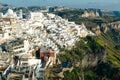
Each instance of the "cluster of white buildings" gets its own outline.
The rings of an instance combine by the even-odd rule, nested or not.
[[[67,48],[69,47],[72,47],[76,41],[77,41],[79,37],[86,37],[88,35],[95,35],[92,32],[87,30],[84,24],[80,25],[78,25],[73,22],[69,22],[69,21],[58,16],[54,14],[48,13],[44,14],[40,12],[31,12],[30,19],[22,19],[22,11],[20,10],[18,17],[17,14],[10,9],[8,9],[8,12],[4,15],[1,13],[0,17],[2,21],[0,23],[0,27],[2,27],[3,32],[0,37],[9,40],[13,40],[17,38],[21,38],[25,39],[24,43],[24,47],[26,51],[26,52],[30,50],[29,49],[34,47],[35,46],[43,46],[52,48],[52,50],[58,53],[59,53],[59,49],[58,49],[57,45],[60,45],[62,48],[63,46]]]

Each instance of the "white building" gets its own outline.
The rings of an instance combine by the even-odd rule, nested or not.
[[[24,40],[24,45],[25,53],[27,53],[29,51],[30,47],[29,41],[28,40]]]
[[[3,18],[3,13],[0,12],[0,19]]]
[[[35,20],[34,21],[42,19],[44,17],[43,13],[39,12],[31,12],[30,14],[31,20]]]
[[[5,39],[9,39],[9,37],[10,37],[8,32],[6,32],[5,34],[4,32],[4,37]]]

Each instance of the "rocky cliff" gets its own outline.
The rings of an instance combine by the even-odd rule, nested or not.
[[[98,24],[92,27],[91,29],[97,36],[101,34],[101,33],[105,33],[111,29],[116,29],[120,30],[120,21],[118,21],[116,22],[106,23]]]
[[[98,17],[99,15],[100,14],[96,11],[97,12],[93,11],[84,11],[84,13],[80,16],[83,17]]]
[[[98,43],[94,41],[94,38],[93,41],[88,42],[86,45],[89,45],[89,48],[91,48],[91,50],[90,52],[87,48],[86,51],[81,55],[83,56],[82,59],[82,63],[81,64],[84,69],[89,67],[93,67],[97,65],[98,63],[102,62],[106,62],[106,51],[104,47],[99,45]],[[92,43],[91,44],[91,42],[92,42]]]

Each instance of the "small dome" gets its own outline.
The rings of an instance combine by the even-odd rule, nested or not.
[[[7,13],[5,15],[6,18],[15,18],[17,16],[16,13],[14,13],[12,9],[8,9]]]
[[[9,14],[13,15],[14,13],[12,9],[8,9],[7,14]]]

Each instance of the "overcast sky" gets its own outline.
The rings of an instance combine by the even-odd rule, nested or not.
[[[76,8],[97,8],[104,9],[115,10],[119,10],[120,12],[120,0],[0,0],[1,3],[5,3],[11,5],[19,7],[22,6],[26,7],[29,6],[66,6]]]

